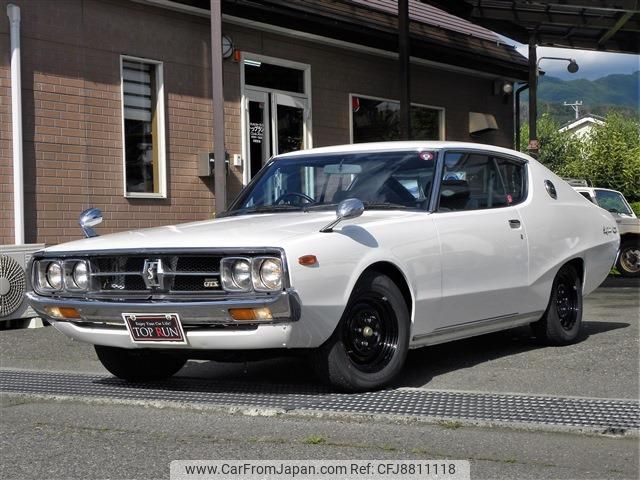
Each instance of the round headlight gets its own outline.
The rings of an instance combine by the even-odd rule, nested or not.
[[[88,268],[86,262],[82,261],[75,264],[72,271],[72,277],[74,282],[78,289],[85,290],[88,288],[89,280]]]
[[[261,281],[266,288],[270,290],[278,290],[282,288],[282,266],[280,261],[276,259],[268,259],[263,261],[260,267],[260,277]]]
[[[46,280],[50,288],[57,290],[62,289],[63,280],[63,276],[62,267],[60,263],[55,262],[51,262],[47,267],[46,272]]]
[[[233,281],[237,287],[243,290],[248,290],[251,286],[251,264],[246,260],[242,259],[240,260],[236,260],[232,265],[231,272]]]

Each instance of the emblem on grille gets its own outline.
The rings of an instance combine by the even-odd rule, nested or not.
[[[144,282],[147,288],[163,288],[164,278],[164,273],[162,261],[161,259],[150,260],[146,259],[144,265],[142,274]]]
[[[215,278],[205,278],[203,284],[204,288],[219,288],[220,284],[219,285],[219,280]]]

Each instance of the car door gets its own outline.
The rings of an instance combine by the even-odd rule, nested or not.
[[[439,201],[434,216],[441,246],[442,262],[442,314],[438,328],[453,327],[483,321],[489,323],[514,318],[521,314],[520,310],[528,281],[528,252],[525,228],[516,206],[524,200],[526,193],[526,168],[525,163],[471,151],[449,151],[444,154],[443,173],[439,188]]]

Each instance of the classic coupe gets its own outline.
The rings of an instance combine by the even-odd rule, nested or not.
[[[98,209],[83,212],[81,224],[88,238],[47,248],[32,259],[29,299],[35,310],[68,337],[94,344],[98,357],[109,373],[132,382],[166,378],[180,370],[188,359],[225,359],[237,354],[270,355],[288,352],[308,353],[319,376],[341,390],[358,391],[380,388],[392,382],[402,369],[408,350],[529,324],[535,335],[548,344],[565,345],[580,339],[583,299],[605,279],[615,260],[620,241],[615,219],[606,211],[586,201],[564,181],[528,155],[503,148],[455,142],[391,142],[328,147],[288,153],[271,158],[222,216],[211,220],[97,236],[93,228],[102,220]]]

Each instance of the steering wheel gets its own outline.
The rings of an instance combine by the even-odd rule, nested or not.
[[[309,203],[315,203],[315,200],[311,197],[305,194],[298,192],[288,192],[283,194],[275,200],[274,204],[289,203],[285,200],[288,198],[300,198],[304,200]]]

